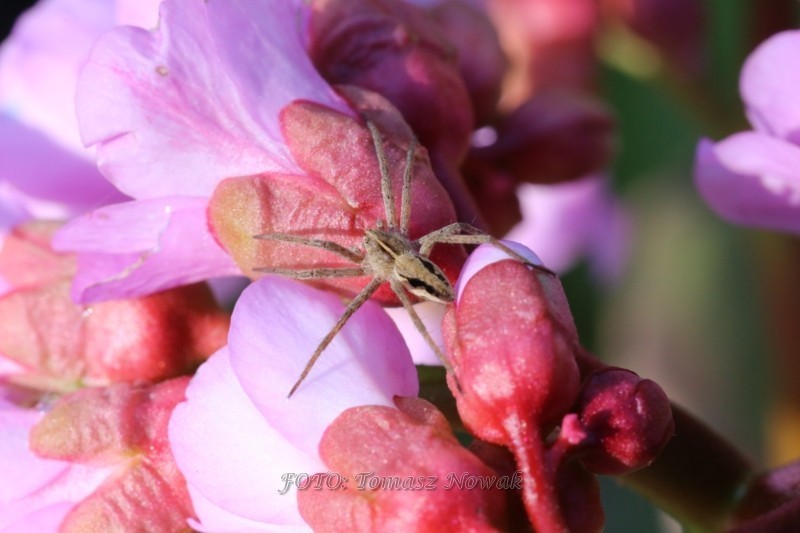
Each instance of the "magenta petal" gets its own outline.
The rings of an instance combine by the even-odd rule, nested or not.
[[[758,47],[748,58],[741,72],[740,88],[750,120],[758,129],[800,144],[800,100],[797,89],[800,85],[800,30],[782,32],[772,36]]]
[[[726,219],[735,223],[791,232],[800,232],[800,148],[782,141],[759,134],[747,132],[735,135],[717,144],[705,139],[698,144],[695,165],[695,181],[700,194],[713,210]]]
[[[220,179],[270,171],[299,172],[279,131],[278,111],[293,98],[323,99],[329,105],[334,97],[329,87],[311,70],[297,34],[298,3],[281,0],[268,1],[228,0],[224,2],[200,2],[193,0],[167,0],[162,4],[160,26],[152,32],[130,27],[117,28],[98,41],[78,83],[77,106],[82,138],[89,145],[97,145],[101,170],[124,192],[136,198],[183,194],[209,196]]]
[[[273,277],[265,277],[249,286],[243,293],[233,313],[229,341],[231,364],[245,391],[270,424],[298,447],[310,454],[316,453],[318,443],[325,428],[346,408],[363,405],[394,405],[392,399],[395,395],[416,396],[418,389],[417,375],[407,348],[397,328],[378,304],[369,301],[354,314],[323,353],[305,381],[289,400],[287,395],[319,343],[342,315],[344,307],[339,296],[314,289],[294,281]]]
[[[239,274],[239,270],[209,232],[206,217],[207,198],[167,197],[156,199],[123,203],[104,207],[71,221],[56,234],[53,243],[55,250],[78,253],[78,271],[73,283],[73,299],[83,303],[100,300],[141,296],[169,288],[215,277]]]
[[[315,451],[312,455],[303,453],[278,433],[255,407],[243,390],[231,368],[227,349],[222,349],[201,366],[187,388],[186,401],[175,408],[169,422],[169,436],[171,448],[180,469],[194,493],[203,497],[193,499],[194,508],[204,527],[212,526],[206,521],[216,522],[220,520],[219,512],[246,520],[273,524],[300,525],[305,524],[298,513],[294,489],[280,495],[286,484],[282,480],[282,474],[290,472],[323,472],[325,468]],[[204,501],[211,505],[203,506]]]

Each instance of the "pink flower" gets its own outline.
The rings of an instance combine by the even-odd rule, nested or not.
[[[577,180],[549,185],[524,183],[519,185],[518,192],[523,219],[506,235],[507,239],[518,242],[535,251],[547,266],[557,272],[565,272],[583,258],[587,259],[596,278],[604,282],[613,282],[621,278],[627,260],[631,229],[630,220],[620,201],[611,192],[608,181],[604,176],[594,175]]]
[[[375,302],[367,302],[338,334],[291,400],[286,395],[319,341],[340,316],[344,308],[337,297],[285,279],[270,277],[257,281],[244,291],[234,311],[228,345],[201,366],[187,389],[187,401],[175,409],[170,424],[170,441],[177,463],[186,478],[201,530],[267,529],[276,526],[305,526],[296,505],[297,489],[289,475],[327,471],[317,450],[324,431],[347,408],[364,405],[394,406],[393,396],[416,396],[418,385],[415,369],[401,336],[386,315]]]
[[[800,232],[800,99],[796,90],[800,68],[800,31],[787,31],[775,35],[760,45],[748,58],[741,72],[740,89],[753,130],[737,133],[717,143],[704,139],[698,144],[695,167],[695,181],[700,194],[713,210],[728,221],[745,225],[795,233]]]
[[[0,50],[0,177],[4,181],[0,193],[0,214],[12,212],[9,224],[33,217],[46,218],[66,218],[102,204],[123,200],[123,196],[106,181],[95,168],[93,151],[84,148],[80,140],[75,115],[75,87],[80,68],[88,57],[91,46],[100,35],[117,24],[153,25],[156,20],[156,0],[50,0],[41,2],[22,15]]]
[[[349,108],[317,74],[304,51],[299,2],[242,0],[209,3],[186,0],[168,0],[162,4],[159,27],[151,33],[135,27],[117,28],[98,41],[78,82],[77,107],[83,142],[96,146],[100,167],[108,179],[136,201],[107,207],[71,222],[56,239],[59,248],[79,253],[79,272],[72,292],[81,301],[140,295],[203,279],[240,273],[238,268],[210,234],[205,212],[211,193],[223,178],[271,172],[300,173],[282,136],[277,113],[294,99],[306,99],[349,113]]]

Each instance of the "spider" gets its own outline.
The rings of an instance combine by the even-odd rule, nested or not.
[[[406,310],[415,326],[448,372],[452,369],[440,348],[430,335],[416,311],[407,292],[420,298],[446,304],[456,300],[453,287],[440,268],[427,257],[436,243],[467,244],[491,243],[527,265],[554,274],[540,265],[534,265],[496,239],[465,223],[452,223],[412,241],[408,234],[411,203],[410,195],[413,164],[417,142],[413,136],[407,152],[403,177],[400,217],[398,221],[385,152],[380,132],[372,122],[366,121],[373,141],[381,177],[381,188],[386,220],[378,222],[374,228],[365,230],[363,241],[363,252],[350,249],[331,241],[307,238],[285,233],[268,233],[253,236],[258,239],[279,241],[323,249],[350,261],[359,266],[300,270],[263,267],[254,270],[300,280],[371,276],[371,280],[350,302],[336,324],[320,342],[287,397],[291,397],[306,378],[317,360],[348,320],[378,289],[384,283],[388,283]]]

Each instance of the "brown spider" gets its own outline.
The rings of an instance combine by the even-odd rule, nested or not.
[[[388,282],[418,330],[448,371],[452,369],[437,343],[433,340],[414,308],[406,291],[420,298],[446,304],[455,300],[454,288],[440,268],[427,257],[436,243],[479,244],[490,242],[524,263],[553,274],[543,267],[534,265],[496,239],[468,224],[456,222],[429,233],[416,240],[410,239],[408,232],[410,213],[410,196],[413,161],[417,142],[414,137],[408,148],[402,186],[401,208],[399,224],[382,139],[375,125],[367,121],[373,140],[381,176],[381,186],[386,218],[386,227],[379,221],[376,227],[365,231],[363,241],[363,252],[350,249],[331,241],[306,238],[290,234],[274,233],[255,235],[258,239],[282,241],[326,250],[359,265],[351,268],[321,268],[302,270],[262,267],[254,270],[301,280],[350,277],[371,276],[371,280],[353,299],[331,331],[322,339],[287,397],[291,397],[308,375],[315,362],[352,315],[384,283]]]

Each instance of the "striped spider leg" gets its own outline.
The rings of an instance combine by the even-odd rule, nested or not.
[[[362,243],[364,251],[355,251],[331,241],[306,238],[291,234],[275,233],[256,235],[255,238],[279,241],[323,249],[350,261],[357,266],[336,268],[321,268],[302,270],[262,267],[254,270],[301,280],[371,276],[371,281],[352,299],[335,325],[320,342],[287,396],[291,397],[308,375],[317,360],[349,319],[384,283],[388,283],[409,315],[415,326],[448,371],[452,369],[437,343],[433,340],[413,306],[408,292],[422,299],[451,304],[455,300],[454,288],[439,267],[427,258],[435,243],[458,243],[473,244],[492,242],[516,258],[530,265],[527,260],[495,239],[467,224],[455,223],[434,231],[416,240],[411,240],[408,234],[411,203],[410,192],[416,141],[413,137],[407,152],[402,184],[401,211],[398,221],[385,152],[380,134],[375,125],[368,121],[367,126],[371,133],[381,176],[381,188],[386,220],[386,227],[379,221],[375,228],[366,229]]]

